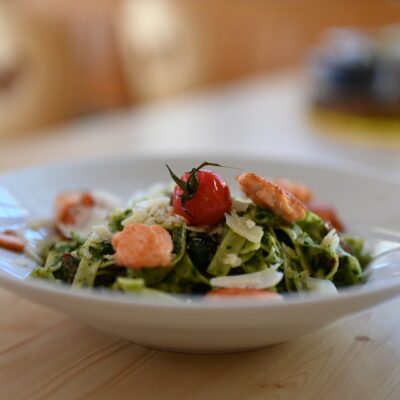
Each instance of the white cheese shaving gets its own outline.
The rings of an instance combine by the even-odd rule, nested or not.
[[[281,281],[283,277],[283,273],[279,271],[276,271],[277,266],[273,268],[268,268],[262,271],[246,274],[230,276],[223,276],[212,278],[210,282],[212,286],[226,288],[241,288],[264,289],[273,287]]]
[[[337,234],[335,229],[333,229],[328,232],[322,240],[320,245],[328,247],[333,251],[336,251],[339,246],[340,242],[340,238],[339,237]]]
[[[309,290],[322,296],[334,296],[338,294],[337,288],[336,287],[331,281],[327,280],[308,277],[306,281],[307,287]]]
[[[170,198],[165,196],[149,199],[138,202],[135,203],[132,209],[132,214],[121,222],[123,226],[139,223],[147,225],[160,225],[166,228],[173,228],[173,227],[185,225],[187,222],[185,218],[179,215],[174,214],[173,209],[170,203]]]
[[[255,223],[255,222],[249,219],[246,219],[246,224],[249,229],[253,228],[256,224]]]
[[[107,240],[111,240],[112,236],[112,234],[108,227],[104,225],[96,225],[92,227],[92,232],[94,232],[102,241]]]
[[[68,224],[58,223],[57,226],[64,235],[64,236],[69,237],[72,231],[81,236],[86,236],[92,231],[92,227],[96,225],[100,225],[106,222],[109,210],[102,207],[95,206],[93,207],[86,207],[82,208],[81,212],[76,216],[76,222],[73,224]]]
[[[235,211],[230,214],[225,214],[227,226],[233,231],[251,242],[257,243],[260,242],[263,235],[263,229],[259,226],[258,226],[251,220],[247,218],[238,216]]]
[[[87,258],[92,258],[92,255],[90,249],[95,248],[102,242],[106,240],[110,240],[112,238],[112,234],[106,226],[102,225],[98,226],[93,226],[92,231],[89,235],[87,239],[80,249],[82,255]]]
[[[243,212],[247,210],[247,209],[251,203],[251,201],[247,200],[243,200],[232,197],[232,211],[241,212]]]
[[[234,253],[230,253],[226,255],[223,260],[223,263],[232,267],[233,268],[238,267],[241,265],[242,261],[242,259]]]
[[[194,232],[206,233],[210,235],[219,234],[221,234],[223,231],[224,226],[221,224],[216,224],[218,225],[210,226],[187,226],[187,229]]]

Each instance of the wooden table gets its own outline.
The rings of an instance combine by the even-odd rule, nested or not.
[[[295,341],[252,352],[224,355],[192,355],[168,353],[145,348],[91,329],[58,312],[43,308],[0,289],[0,399],[7,399],[174,399],[396,399],[400,398],[400,300],[395,300]],[[92,118],[57,130],[19,139],[3,139],[0,151],[0,170],[44,161],[125,151],[147,153],[183,153],[222,150],[238,153],[266,153],[280,151],[302,154],[316,153],[354,159],[400,172],[400,158],[397,152],[361,149],[328,141],[315,133],[304,117],[302,82],[297,76],[289,75],[281,77],[261,78],[213,92],[203,93],[169,103],[150,105],[125,113]]]

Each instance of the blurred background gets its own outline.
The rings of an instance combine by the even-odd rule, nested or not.
[[[129,112],[173,102],[180,103],[178,113],[185,113],[185,99],[191,99],[199,93],[212,93],[210,99],[202,98],[210,111],[217,97],[222,104],[233,96],[244,106],[252,102],[259,108],[259,126],[249,123],[255,139],[274,129],[291,131],[288,137],[311,132],[365,147],[382,148],[391,151],[400,147],[400,1],[378,0],[264,0],[84,0],[1,0],[0,5],[0,145],[20,141],[25,137],[108,113]],[[222,123],[216,128],[227,129]],[[264,113],[260,108],[264,101]]]

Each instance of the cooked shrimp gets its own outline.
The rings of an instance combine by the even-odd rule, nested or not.
[[[144,267],[168,267],[171,263],[173,244],[170,234],[162,227],[158,225],[153,225],[149,226],[141,224],[133,224],[125,227],[123,231],[114,235],[112,239],[112,244],[116,252],[115,257],[115,262],[117,266],[123,266],[128,268],[137,269]]]
[[[277,184],[293,195],[299,200],[305,204],[309,204],[313,199],[314,195],[311,189],[305,185],[299,182],[293,181],[287,178],[280,177],[275,179],[274,177],[273,182]]]
[[[243,173],[236,177],[242,191],[256,204],[262,207],[267,208],[286,221],[291,223],[303,218],[304,218],[307,210],[306,206],[292,194],[277,184],[253,173]]]
[[[75,191],[63,193],[57,196],[55,204],[55,224],[58,229],[65,237],[69,237],[71,232],[73,231],[84,236],[89,233],[93,225],[103,224],[108,212],[118,206],[119,202],[117,198],[105,191],[99,190],[91,191]]]
[[[56,199],[55,206],[56,222],[66,224],[75,224],[77,221],[77,219],[84,209],[93,207],[96,203],[92,195],[88,192],[68,192],[59,194]]]
[[[5,231],[7,232],[0,233],[0,247],[10,250],[18,252],[23,252],[25,248],[25,240],[22,238],[18,236],[13,232],[9,231]]]

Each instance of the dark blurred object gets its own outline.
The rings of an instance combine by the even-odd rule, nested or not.
[[[350,28],[337,28],[328,30],[325,35],[322,46],[314,50],[311,59],[311,73],[313,81],[313,102],[317,107],[348,114],[353,114],[372,117],[400,117],[400,25],[374,30]]]

